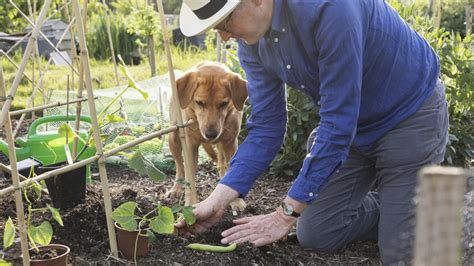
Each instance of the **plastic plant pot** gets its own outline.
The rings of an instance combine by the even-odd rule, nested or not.
[[[40,254],[54,250],[58,253],[56,257],[41,259],[36,259],[31,256],[35,256],[36,252],[35,253],[34,249],[30,249],[30,265],[33,266],[64,266],[68,265],[68,256],[70,252],[70,248],[67,246],[59,244],[51,244],[44,246],[38,247],[39,251],[39,255]]]
[[[66,173],[51,177],[45,180],[53,206],[60,209],[68,209],[77,206],[77,205],[85,202],[86,180],[86,175],[87,171],[86,166],[81,167]],[[64,162],[46,166],[39,166],[37,172],[40,174],[57,169],[67,164]]]
[[[135,249],[135,243],[137,243],[136,248],[136,257],[142,257],[148,255],[149,251],[149,238],[146,229],[132,231],[128,231],[122,228],[115,222],[115,226],[117,233],[117,238],[118,246],[119,250],[125,258],[130,260],[134,259]],[[139,233],[138,239],[137,241],[137,236]]]

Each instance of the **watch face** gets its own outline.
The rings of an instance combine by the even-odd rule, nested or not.
[[[292,206],[285,204],[281,205],[283,206],[283,212],[287,215],[292,215],[293,211],[293,210]]]

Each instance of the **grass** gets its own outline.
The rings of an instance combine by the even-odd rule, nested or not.
[[[201,50],[194,48],[189,48],[183,50],[172,46],[172,56],[174,68],[184,71],[190,68],[199,62],[206,60],[216,60],[216,54],[214,49],[205,50]],[[111,60],[107,61],[99,61],[92,59],[90,61],[94,89],[102,89],[116,86],[116,79],[113,65]],[[67,90],[67,78],[68,74],[72,83],[72,70],[68,67],[59,67],[51,64],[43,79],[43,87],[47,93],[50,90]],[[32,84],[25,78],[23,78],[15,96],[12,109],[19,109],[24,108],[29,97],[32,91]],[[145,58],[140,65],[134,66],[128,66],[133,77],[138,81],[150,78],[152,73],[148,62]],[[2,64],[4,70],[7,92],[8,93],[17,72],[17,70],[8,60],[4,58]],[[156,63],[157,75],[162,75],[168,72],[166,56],[165,51],[158,51],[156,55]],[[38,68],[30,58],[25,73],[37,83],[39,79]],[[22,55],[19,51],[13,55],[13,59],[18,66],[21,61]],[[35,106],[43,104],[42,94],[38,92],[35,98]],[[74,85],[71,84],[70,88],[76,90],[78,86],[78,76],[74,75]],[[127,80],[119,70],[119,74],[121,78],[121,85],[124,85]],[[43,59],[41,63],[41,70],[48,63]],[[33,69],[35,69],[35,73],[33,75]]]

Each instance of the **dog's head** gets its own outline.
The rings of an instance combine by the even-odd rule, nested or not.
[[[180,106],[184,109],[189,108],[193,111],[196,116],[199,126],[201,134],[206,140],[210,141],[218,139],[224,130],[224,124],[227,116],[235,110],[242,111],[244,103],[247,98],[247,85],[246,81],[236,74],[230,71],[225,65],[216,63],[207,62],[199,65],[184,74],[176,81]]]

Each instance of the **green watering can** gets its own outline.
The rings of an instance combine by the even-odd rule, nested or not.
[[[66,143],[66,137],[59,136],[58,130],[42,132],[37,132],[37,128],[41,125],[47,123],[56,122],[75,121],[75,116],[70,116],[60,115],[58,116],[49,116],[40,118],[34,121],[30,126],[26,140],[20,137],[14,140],[18,147],[15,148],[16,156],[18,161],[24,160],[31,157],[42,162],[42,166],[46,166],[66,161],[66,155],[64,147]],[[95,155],[96,151],[95,147],[88,147],[78,159],[81,160],[89,158]],[[4,141],[0,139],[0,151],[8,156],[8,144]],[[82,139],[87,140],[88,138],[88,131],[81,130],[78,134]],[[91,118],[88,116],[81,116],[80,118],[81,122],[85,122],[91,125]],[[79,140],[77,142],[77,152],[81,151],[85,144]],[[69,137],[69,150],[73,151],[73,139]],[[88,166],[88,177],[90,172]]]

